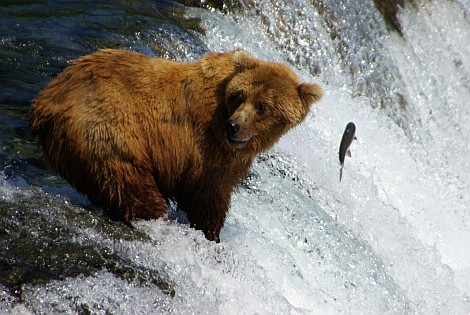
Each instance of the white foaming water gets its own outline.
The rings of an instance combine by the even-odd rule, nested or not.
[[[379,23],[374,45],[377,54],[386,54],[379,59],[395,63],[384,67],[393,71],[393,88],[401,89],[407,102],[405,130],[397,125],[396,111],[373,109],[371,97],[352,97],[356,88],[349,83],[367,79],[365,71],[353,79],[339,64],[325,26],[308,1],[296,3],[310,13],[303,15],[287,6],[281,10],[268,1],[257,4],[273,20],[285,21],[293,27],[286,33],[264,25],[258,15],[244,17],[234,14],[223,15],[199,10],[192,11],[203,18],[208,33],[202,38],[211,50],[222,51],[242,47],[262,59],[286,62],[295,60],[295,48],[298,53],[308,51],[312,42],[319,41],[324,48],[294,66],[304,81],[316,81],[325,85],[326,95],[314,108],[303,124],[285,136],[275,148],[255,165],[253,176],[233,198],[231,211],[221,235],[222,242],[218,244],[206,241],[201,233],[176,222],[162,220],[138,223],[137,227],[149,235],[153,241],[121,241],[116,244],[93,230],[82,230],[83,235],[117,251],[138,264],[165,274],[176,290],[172,299],[158,289],[124,281],[105,271],[90,277],[79,277],[24,288],[26,305],[13,306],[13,312],[22,313],[28,308],[46,313],[74,313],[82,303],[98,313],[132,314],[136,313],[217,314],[411,314],[466,314],[470,312],[470,192],[468,112],[470,65],[468,3],[446,2],[427,4],[418,13],[407,7],[400,15],[404,28],[404,39],[384,31]],[[356,123],[358,140],[351,146],[352,158],[347,158],[342,182],[339,182],[338,146],[344,127],[350,120]],[[0,187],[6,203],[31,196],[27,188],[15,189],[4,182]],[[327,67],[317,79],[310,74],[315,57],[320,58],[319,67]],[[313,17],[310,27],[300,18]]]
[[[435,245],[442,256],[442,261],[452,267],[457,284],[470,295],[470,224],[469,220],[470,208],[470,144],[469,140],[470,128],[468,121],[470,117],[470,21],[468,17],[470,6],[468,2],[456,2],[451,5],[445,2],[428,4],[418,13],[418,19],[407,10],[400,16],[406,31],[407,47],[400,42],[392,47],[409,94],[412,98],[411,104],[415,113],[414,121],[420,141],[418,145],[419,150],[410,150],[415,158],[425,160],[416,166],[421,179],[417,193],[418,198],[408,199],[402,211],[423,234],[422,239],[429,245]]]

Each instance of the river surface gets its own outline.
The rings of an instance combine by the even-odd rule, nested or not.
[[[470,314],[470,32],[470,2],[466,0],[423,1],[415,5],[405,4],[397,13],[400,32],[387,24],[372,0],[277,1],[267,0],[228,2],[218,8],[185,6],[171,1],[1,1],[0,6],[0,314],[414,314]],[[271,150],[259,158],[233,198],[231,210],[221,234],[221,244],[210,242],[181,220],[169,219],[137,222],[135,230],[109,220],[63,180],[53,175],[43,164],[35,139],[27,134],[29,104],[36,94],[74,59],[102,48],[120,48],[180,61],[194,61],[209,51],[227,51],[242,47],[260,59],[287,63],[305,81],[322,83],[327,95],[316,105],[303,124],[291,131]],[[356,137],[339,183],[338,147],[344,128],[349,121],[356,122]],[[185,218],[175,208],[170,217]]]

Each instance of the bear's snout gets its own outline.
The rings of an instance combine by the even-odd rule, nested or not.
[[[238,123],[231,119],[229,119],[226,123],[225,128],[226,134],[228,138],[231,138],[236,135],[236,133],[240,130],[240,126]]]
[[[246,126],[242,125],[237,118],[241,117],[231,117],[225,124],[225,131],[228,143],[234,148],[241,148],[245,147],[249,140],[251,139],[252,135],[247,129]]]

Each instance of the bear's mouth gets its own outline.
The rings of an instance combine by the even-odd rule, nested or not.
[[[228,137],[227,140],[231,147],[236,148],[242,148],[246,146],[250,139],[243,140],[239,140]]]

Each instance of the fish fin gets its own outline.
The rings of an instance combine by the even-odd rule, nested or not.
[[[348,149],[346,153],[347,156],[350,157],[351,157],[351,151]]]
[[[357,138],[358,137],[354,136],[354,140],[357,140]]]

